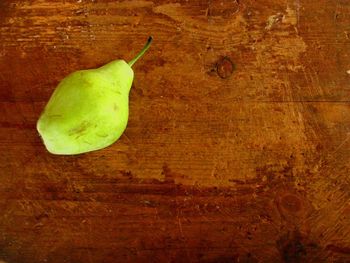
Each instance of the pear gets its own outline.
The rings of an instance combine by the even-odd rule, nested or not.
[[[129,110],[129,93],[134,77],[134,73],[131,67],[148,49],[152,41],[152,37],[149,37],[147,43],[138,55],[128,63],[123,60],[115,60],[97,69],[81,70],[72,73],[63,79],[58,85],[48,102],[37,123],[37,129],[47,150],[52,154],[65,155],[72,155],[84,153],[101,149],[109,146],[118,140],[126,128],[128,120]]]

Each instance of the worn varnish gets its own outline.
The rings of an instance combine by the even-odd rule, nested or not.
[[[17,1],[1,0],[0,5],[0,186],[0,262],[18,262],[207,262],[350,262],[350,7],[350,1],[344,0],[276,0],[188,1],[36,0]],[[154,43],[148,54],[134,66],[135,80],[130,96],[130,120],[126,132],[116,144],[104,150],[73,157],[53,156],[46,151],[35,129],[36,120],[59,80],[71,72],[80,69],[97,67],[116,58],[131,59],[143,45],[149,35],[154,35]]]

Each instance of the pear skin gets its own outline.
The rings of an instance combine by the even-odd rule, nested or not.
[[[37,123],[37,129],[48,151],[53,154],[66,155],[72,155],[84,153],[101,149],[109,146],[118,140],[123,133],[127,126],[129,111],[129,93],[134,77],[134,73],[131,67],[146,51],[149,47],[152,39],[151,36],[143,49],[129,64],[122,60],[116,60],[96,69],[83,70],[77,71],[69,75],[61,81],[53,93]]]

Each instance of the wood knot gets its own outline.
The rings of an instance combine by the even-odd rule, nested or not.
[[[231,76],[233,72],[234,68],[234,65],[232,61],[227,57],[223,57],[217,62],[216,67],[217,74],[218,74],[220,78],[225,79]]]
[[[295,195],[290,194],[283,196],[281,199],[281,204],[284,209],[290,212],[296,212],[300,211],[302,207],[302,203],[301,200]]]

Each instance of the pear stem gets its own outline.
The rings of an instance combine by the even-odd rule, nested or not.
[[[152,42],[153,38],[154,37],[150,36],[147,41],[147,42],[143,48],[136,57],[135,57],[128,63],[130,67],[132,67],[136,61],[144,55],[144,54],[149,48]]]

